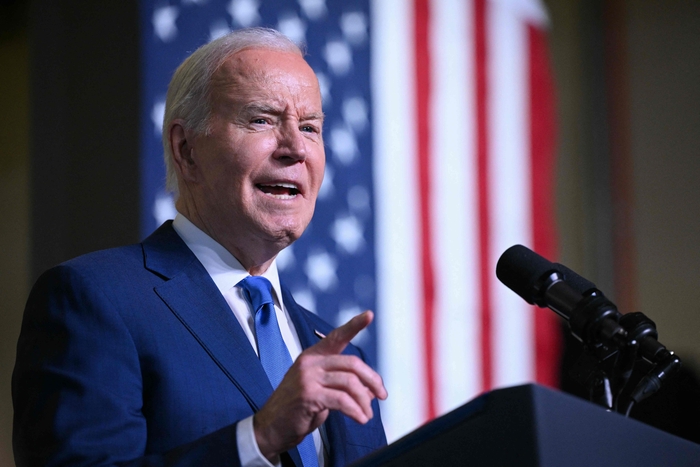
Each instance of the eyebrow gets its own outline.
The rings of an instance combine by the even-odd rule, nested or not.
[[[250,114],[260,113],[269,114],[280,114],[284,111],[281,106],[276,106],[271,104],[260,102],[252,102],[243,106],[243,112]]]
[[[322,122],[324,121],[325,117],[324,113],[322,112],[316,112],[318,113],[313,113],[306,115],[302,117],[301,121],[318,120]]]
[[[284,111],[282,107],[263,102],[251,102],[242,107],[245,114],[254,114],[258,113],[276,115],[282,114]],[[322,122],[325,120],[325,114],[322,112],[315,112],[309,114],[303,115],[300,121],[307,121],[318,120]]]

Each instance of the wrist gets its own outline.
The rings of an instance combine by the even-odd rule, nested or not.
[[[270,462],[274,464],[279,464],[281,451],[276,449],[271,441],[275,437],[270,433],[271,429],[264,424],[260,419],[259,414],[256,414],[253,418],[253,431],[258,448],[263,457],[264,457]]]

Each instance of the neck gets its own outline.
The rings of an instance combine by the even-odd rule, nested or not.
[[[246,235],[232,235],[228,232],[223,233],[219,232],[199,214],[198,210],[189,203],[188,204],[182,196],[176,201],[176,208],[179,213],[184,216],[198,228],[230,252],[248,272],[251,275],[261,275],[266,272],[278,254],[280,249],[274,246],[259,245],[260,242],[251,241],[249,242],[245,241]]]

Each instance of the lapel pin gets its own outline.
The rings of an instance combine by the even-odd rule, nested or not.
[[[314,330],[315,335],[320,338],[322,339],[326,337],[327,336],[317,330]]]

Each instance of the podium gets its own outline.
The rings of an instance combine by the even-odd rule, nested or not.
[[[575,397],[537,385],[531,384],[491,391],[429,423],[391,444],[354,463],[351,467],[400,466],[464,466],[583,467],[621,467],[700,466],[700,445],[680,438]]]

